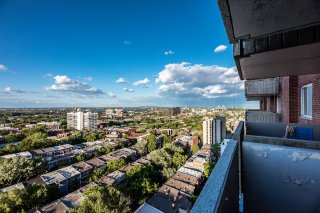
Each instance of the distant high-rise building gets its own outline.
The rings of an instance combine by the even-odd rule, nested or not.
[[[203,143],[204,145],[209,144],[214,144],[219,143],[225,138],[226,132],[226,121],[225,117],[218,117],[214,119],[210,119],[203,121]]]
[[[73,112],[67,113],[67,127],[70,128],[74,128],[78,130],[82,130],[83,128],[88,129],[96,129],[98,124],[98,113],[86,112],[85,113],[81,111],[78,108],[77,112]]]
[[[123,117],[124,111],[123,109],[115,109],[115,115],[118,117]]]
[[[114,109],[106,109],[105,113],[107,118],[113,118],[115,114],[114,111]]]
[[[84,124],[84,128],[89,129],[96,129],[98,125],[98,113],[97,113],[88,112],[84,113],[84,119],[83,117]]]
[[[170,107],[170,112],[171,116],[175,116],[180,114],[181,112],[181,108],[179,107],[172,107],[171,109]]]

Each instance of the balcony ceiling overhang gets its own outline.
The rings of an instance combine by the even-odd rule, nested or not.
[[[226,28],[230,43],[236,43],[239,39],[248,38],[254,38],[281,31],[300,28],[312,24],[320,22],[320,0],[240,0],[218,0],[221,14]]]
[[[299,75],[319,73],[320,59],[320,0],[258,0],[254,1],[250,0],[218,0],[221,13],[230,43],[234,44],[234,56],[240,78],[248,80],[286,76],[289,75]]]
[[[239,73],[243,79],[249,80],[254,79],[288,76],[289,75],[298,75],[318,73],[320,72],[320,42],[317,43],[300,46],[270,51],[254,54],[247,57],[239,58],[235,58]]]

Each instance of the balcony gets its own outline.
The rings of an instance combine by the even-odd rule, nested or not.
[[[258,122],[271,123],[275,123],[280,122],[281,115],[280,114],[266,111],[252,110],[247,110],[246,113],[246,121],[249,122]]]
[[[207,182],[191,211],[192,213],[209,212],[231,213],[236,212],[257,212],[261,213],[278,212],[319,212],[320,178],[320,126],[303,125],[293,124],[296,126],[312,128],[314,141],[309,141],[283,138],[285,133],[286,125],[282,123],[268,124],[247,122],[245,127],[246,133],[244,135],[244,124],[240,123],[234,135],[234,140],[229,143]]]
[[[257,79],[293,75],[299,75],[317,73],[319,72],[318,68],[320,65],[320,54],[319,50],[320,46],[320,24],[320,2],[312,0],[296,1],[290,1],[290,7],[287,0],[279,0],[275,3],[265,0],[256,1],[248,0],[243,0],[239,1],[233,0],[218,0],[220,10],[229,40],[234,46],[234,56],[239,75],[241,79],[251,80]]]
[[[245,95],[247,99],[256,99],[262,97],[278,95],[280,92],[280,78],[267,78],[269,79],[249,80],[245,81]]]

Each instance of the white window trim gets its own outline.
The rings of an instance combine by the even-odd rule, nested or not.
[[[309,115],[304,115],[303,113],[304,109],[304,105],[303,100],[304,102],[304,96],[303,89],[306,88],[311,87],[314,85],[311,83],[306,85],[305,85],[300,88],[300,116],[303,118],[312,120],[312,116],[313,110],[312,108],[311,116]],[[310,95],[313,95],[313,87],[312,90],[312,94]],[[310,101],[312,102],[314,100]],[[312,97],[310,98],[312,99]]]

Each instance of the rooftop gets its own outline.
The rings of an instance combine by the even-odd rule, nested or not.
[[[102,184],[111,185],[109,186],[113,185],[117,185],[120,182],[125,179],[125,173],[124,173],[120,171],[115,171],[111,173],[106,176],[105,176],[100,179],[99,179],[98,183]]]
[[[46,184],[48,185],[56,183],[59,183],[65,181],[66,179],[62,174],[57,171],[52,171],[54,172],[47,173],[43,175],[41,175],[41,177]]]
[[[188,210],[186,209],[191,209],[192,205],[191,201],[189,200],[188,196],[181,193],[177,189],[164,185],[163,185],[156,194],[151,197],[146,203],[164,212],[169,213],[176,213],[179,209]]]
[[[98,158],[95,158],[85,161],[86,163],[92,166],[99,167],[105,165],[105,162],[101,160],[98,159]]]
[[[64,176],[64,177],[68,179],[76,176],[81,174],[78,170],[71,166],[67,166],[69,167],[65,167],[58,170],[58,172]]]
[[[69,208],[60,200],[58,200],[56,201],[51,203],[41,208],[42,211],[44,212],[61,213],[65,213],[67,212]]]
[[[76,191],[71,193],[70,193],[65,196],[61,198],[61,200],[64,204],[70,208],[74,208],[77,207],[84,198],[84,197],[81,191],[79,190]]]
[[[83,172],[85,172],[89,170],[93,169],[93,167],[86,163],[82,161],[83,162],[79,162],[72,165],[71,166],[77,170],[82,173]]]

